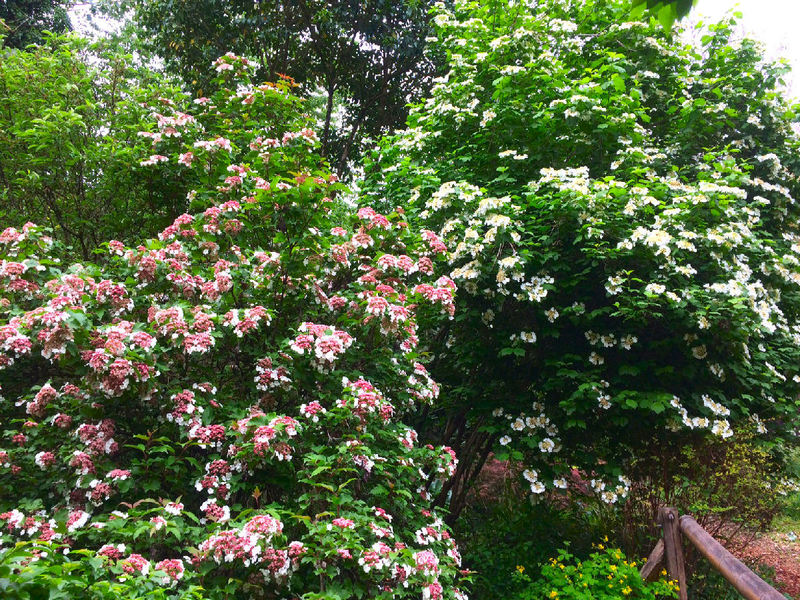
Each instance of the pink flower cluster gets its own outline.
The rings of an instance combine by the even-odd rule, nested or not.
[[[379,416],[384,422],[388,422],[394,414],[395,408],[372,383],[361,378],[353,382],[347,380],[343,381],[345,389],[345,395],[337,401],[337,407],[346,409],[363,421],[370,415],[374,414]]]
[[[319,370],[330,369],[335,361],[348,349],[353,342],[353,337],[346,332],[327,325],[304,322],[298,329],[299,333],[289,347],[296,353],[302,355],[307,352]]]
[[[0,327],[0,368],[45,358],[40,378],[14,390],[15,397],[0,409],[9,419],[8,447],[0,451],[0,475],[4,482],[33,464],[35,472],[19,480],[41,479],[56,492],[50,513],[26,515],[19,509],[0,514],[3,531],[16,538],[62,541],[66,549],[96,548],[106,567],[127,577],[148,577],[162,587],[195,584],[211,566],[193,570],[186,561],[190,547],[199,549],[192,564],[211,563],[259,584],[275,581],[274,596],[294,570],[312,568],[303,556],[350,562],[350,571],[383,588],[430,585],[426,578],[444,579],[458,552],[443,525],[435,522],[417,532],[417,561],[399,540],[412,537],[400,509],[372,508],[370,522],[346,505],[299,541],[286,542],[283,523],[270,513],[276,490],[262,495],[274,471],[293,471],[313,479],[306,454],[313,443],[342,444],[342,472],[357,468],[364,481],[399,469],[423,499],[427,477],[443,479],[456,465],[453,452],[418,446],[416,433],[393,420],[397,409],[436,399],[439,387],[409,352],[417,346],[416,306],[429,303],[450,312],[455,286],[447,277],[434,281],[433,260],[446,249],[432,233],[421,243],[396,212],[388,216],[366,207],[334,224],[335,176],[318,176],[314,164],[279,173],[282,154],[303,165],[318,137],[308,128],[286,131],[270,124],[248,137],[212,128],[220,110],[257,109],[261,95],[276,92],[272,87],[243,85],[224,102],[200,98],[198,118],[181,112],[169,101],[156,113],[141,164],[175,170],[190,181],[210,180],[189,193],[187,201],[208,207],[196,214],[181,214],[154,239],[132,247],[112,239],[102,266],[54,267],[47,252],[51,242],[35,225],[0,233],[0,293],[3,307],[14,307]],[[181,502],[162,500],[158,492],[141,485],[179,473],[182,480],[163,483]],[[252,65],[229,54],[214,65],[226,78]],[[316,210],[322,221],[309,228],[292,220]],[[293,514],[295,497],[287,500],[274,514]],[[243,498],[257,513],[236,514]],[[326,535],[336,539],[336,548],[322,547]],[[292,243],[275,242],[285,229]],[[268,250],[248,247],[257,238]],[[156,508],[141,499],[159,498]],[[144,535],[121,537],[139,529]]]

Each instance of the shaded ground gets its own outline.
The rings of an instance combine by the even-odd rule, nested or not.
[[[743,550],[736,553],[737,557],[749,564],[759,563],[774,570],[774,578],[778,591],[800,600],[800,538],[792,540],[792,535],[785,533],[772,533],[760,536]]]
[[[778,591],[796,600],[800,600],[800,536],[790,533],[789,528],[800,532],[800,520],[790,518],[786,523],[778,524],[777,528],[783,530],[761,535],[750,541],[750,533],[743,539],[744,534],[734,535],[729,548],[734,555],[756,571],[756,565],[762,565],[772,572],[771,581]],[[508,463],[489,458],[482,470],[476,482],[474,501],[486,506],[490,506],[497,502],[500,491],[509,488],[525,495],[520,484],[520,475],[509,468]],[[572,486],[583,486],[588,494],[588,487],[575,470],[572,474]]]

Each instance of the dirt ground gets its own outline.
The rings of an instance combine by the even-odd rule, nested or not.
[[[774,570],[774,577],[778,590],[782,593],[787,594],[792,598],[800,600],[800,537],[791,542],[789,535],[784,533],[772,533],[759,537],[742,551],[736,553],[739,559],[749,564],[759,563],[767,566]]]

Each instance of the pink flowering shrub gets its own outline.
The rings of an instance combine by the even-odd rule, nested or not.
[[[418,321],[426,314],[452,315],[455,284],[433,270],[444,244],[433,234],[411,231],[400,210],[382,215],[369,208],[355,212],[336,198],[343,189],[315,155],[316,135],[302,122],[288,84],[251,85],[246,61],[228,54],[216,63],[221,91],[186,108],[166,98],[154,114],[153,150],[139,161],[157,177],[182,177],[190,186],[191,212],[180,216],[157,237],[133,246],[110,240],[102,264],[62,264],[49,259],[53,243],[45,230],[31,223],[0,234],[0,382],[0,573],[11,574],[9,594],[25,595],[58,584],[75,597],[108,597],[461,598],[458,547],[432,505],[432,495],[455,470],[457,459],[450,449],[422,445],[402,417],[417,406],[435,403],[439,390],[420,361]]]

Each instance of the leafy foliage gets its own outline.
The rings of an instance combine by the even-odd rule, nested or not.
[[[316,134],[306,127],[288,83],[252,85],[248,60],[230,54],[217,60],[217,94],[188,103],[180,97],[160,100],[149,137],[161,154],[142,155],[140,162],[162,180],[181,168],[196,185],[189,197],[195,214],[182,214],[155,238],[132,247],[115,240],[106,243],[107,262],[64,265],[51,258],[54,243],[43,227],[7,228],[1,235],[2,379],[0,475],[1,573],[14,575],[4,585],[13,597],[32,597],[49,587],[68,597],[79,588],[100,597],[241,598],[301,595],[307,599],[416,597],[460,599],[457,546],[429,499],[458,464],[451,449],[418,444],[417,434],[400,419],[417,404],[434,403],[439,388],[419,361],[416,316],[452,310],[453,282],[434,276],[433,260],[445,250],[433,233],[412,231],[397,211],[384,216],[369,208],[355,212],[336,198],[344,191],[316,154]]]
[[[441,412],[443,440],[453,445],[462,460],[457,478],[449,486],[451,509],[458,511],[476,471],[491,451],[501,459],[526,460],[531,467],[524,473],[533,494],[570,487],[570,467],[578,464],[598,496],[610,504],[626,496],[629,482],[619,470],[643,449],[703,431],[726,439],[736,424],[752,424],[766,440],[792,444],[798,394],[798,315],[797,138],[790,126],[797,116],[775,90],[782,67],[764,64],[754,42],[730,43],[731,22],[711,27],[698,47],[683,46],[654,23],[624,22],[626,7],[608,2],[510,4],[458,2],[436,16],[438,46],[449,56],[449,72],[436,83],[430,98],[413,108],[406,131],[386,139],[368,170],[367,201],[407,205],[413,222],[437,231],[450,248],[450,274],[460,287],[456,320],[441,323],[432,370],[446,387],[449,406]]]
[[[518,474],[497,461],[491,461],[483,471],[469,502],[454,524],[454,533],[459,540],[465,568],[474,571],[470,595],[476,598],[513,598],[527,586],[525,582],[508,574],[520,569],[529,574],[538,572],[541,565],[547,563],[554,551],[569,540],[571,552],[580,556],[588,556],[592,548],[592,542],[606,534],[608,521],[600,524],[592,519],[594,515],[577,496],[574,505],[562,502],[526,501],[525,487],[520,484]]]
[[[428,27],[429,1],[419,0],[352,2],[317,0],[250,2],[218,2],[214,0],[195,0],[184,2],[134,0],[130,4],[135,8],[137,23],[144,28],[154,50],[196,90],[208,90],[209,82],[207,66],[214,59],[228,50],[260,60],[259,77],[274,80],[280,74],[288,74],[303,85],[308,93],[319,87],[325,98],[321,136],[323,152],[340,172],[344,172],[348,160],[358,158],[363,137],[376,137],[402,124],[407,113],[405,105],[425,92],[435,64],[423,53]],[[341,123],[337,124],[336,110],[343,111]]]
[[[178,93],[162,76],[137,63],[127,46],[103,42],[92,44],[74,37],[49,36],[41,46],[7,53],[0,66],[0,214],[6,223],[20,226],[30,219],[50,228],[58,239],[72,248],[73,254],[87,259],[98,245],[110,238],[128,240],[135,236],[154,235],[186,209],[186,188],[180,176],[157,181],[151,171],[139,166],[138,156],[152,143],[137,134],[151,125],[151,113],[160,98]]]
[[[665,29],[670,30],[676,20],[686,16],[697,2],[697,0],[632,0],[633,9],[631,14],[635,16],[640,16],[645,9],[655,16]]]
[[[429,29],[428,2],[179,3],[130,1],[153,45],[194,92],[190,96],[141,59],[136,40],[96,44],[50,35],[40,47],[9,51],[0,67],[0,195],[6,226],[0,239],[0,595],[11,598],[384,598],[461,599],[473,580],[478,594],[526,598],[675,597],[670,583],[644,584],[620,551],[599,546],[585,561],[577,558],[614,513],[633,546],[658,504],[676,503],[725,535],[733,522],[764,525],[777,509],[772,494],[797,488],[777,472],[795,444],[800,377],[800,235],[797,231],[798,147],[795,110],[776,92],[784,67],[765,63],[755,42],[731,40],[731,21],[709,27],[696,46],[684,46],[664,28],[686,2],[645,2],[663,21],[626,21],[643,1],[437,2]],[[367,140],[402,122],[407,100],[415,101],[404,130],[386,137],[370,160],[357,194],[342,186],[325,159],[342,173]],[[502,471],[507,493],[480,495],[488,464]],[[319,138],[303,96],[325,96]],[[542,566],[565,536],[578,542]],[[467,542],[463,566],[450,524]],[[447,56],[447,72],[431,81],[437,58]]]
[[[634,483],[616,529],[628,552],[643,555],[649,552],[661,532],[655,523],[659,506],[674,506],[683,514],[691,514],[703,528],[732,551],[737,551],[749,544],[757,533],[767,531],[780,510],[793,486],[782,474],[767,450],[752,443],[752,433],[741,432],[734,439],[725,441],[698,439],[679,447],[664,445],[656,452],[644,452],[632,465],[631,472]],[[688,552],[690,571],[701,557]]]
[[[566,550],[560,550],[559,555],[541,568],[541,576],[532,582],[521,567],[518,571],[517,578],[530,585],[523,592],[513,597],[523,600],[530,600],[542,598],[555,598],[567,600],[616,600],[629,597],[646,599],[677,598],[677,586],[674,582],[660,580],[650,583],[643,581],[639,575],[636,561],[629,562],[619,549],[606,548],[603,544],[597,544],[597,551],[581,562]]]
[[[31,44],[36,44],[43,41],[45,31],[57,33],[63,33],[71,29],[71,24],[64,1],[58,0],[5,0],[0,7],[0,35],[4,36],[5,47],[21,49]]]

